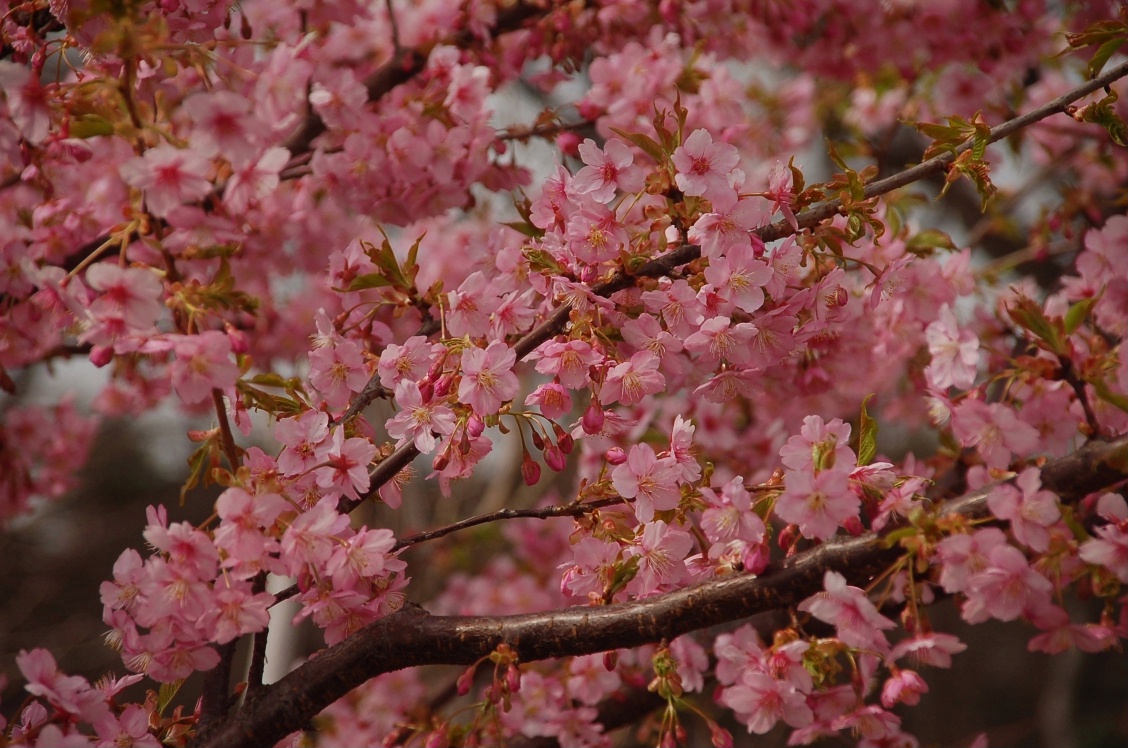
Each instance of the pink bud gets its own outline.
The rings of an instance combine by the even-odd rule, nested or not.
[[[796,524],[789,524],[779,532],[778,543],[779,547],[785,551],[790,549],[800,537],[799,529]]]
[[[561,449],[555,445],[551,445],[544,452],[544,457],[546,465],[552,470],[556,472],[562,471],[566,464],[566,459]]]
[[[434,395],[440,398],[446,397],[450,390],[453,382],[453,375],[448,375],[439,379],[434,389]]]
[[[627,453],[620,447],[615,446],[608,450],[606,454],[606,458],[609,464],[617,466],[623,464],[627,459]]]
[[[760,574],[767,568],[770,563],[770,550],[767,543],[763,542],[750,548],[743,559],[744,567],[744,571],[754,574]]]
[[[544,439],[538,431],[535,428],[531,430],[531,437],[534,447],[538,450],[543,451],[545,446]]]
[[[249,342],[246,333],[236,328],[228,322],[224,324],[225,333],[235,354],[245,354],[249,349]]]
[[[734,744],[733,738],[730,732],[715,723],[710,723],[711,741],[715,748],[733,748]]]
[[[467,422],[465,430],[470,437],[476,439],[484,432],[485,425],[483,419],[477,414],[472,414]]]
[[[519,668],[514,664],[511,663],[506,670],[506,686],[510,693],[516,693],[520,691],[521,675]]]
[[[431,402],[433,398],[435,390],[433,382],[429,379],[423,379],[419,385],[419,389],[422,403],[426,404]]]
[[[843,524],[843,526],[850,535],[854,537],[857,537],[865,533],[865,529],[858,516],[850,516]]]
[[[576,157],[578,154],[578,147],[581,142],[579,135],[571,131],[560,132],[556,139],[556,144],[565,155]]]
[[[530,486],[535,485],[539,480],[541,472],[540,465],[535,461],[526,453],[521,466],[521,470],[523,478],[526,484]]]
[[[581,420],[582,427],[585,433],[591,435],[597,434],[602,430],[605,419],[605,415],[603,409],[598,403],[593,402],[584,413]]]
[[[587,100],[579,102],[577,108],[579,115],[588,121],[594,121],[599,118],[603,111],[601,107]]]
[[[106,346],[93,346],[90,353],[90,360],[92,364],[99,368],[103,367],[111,362],[113,358],[113,351],[112,347]]]
[[[618,654],[616,650],[614,650],[603,653],[603,667],[609,672],[615,671],[618,661]]]
[[[477,664],[471,666],[460,675],[456,682],[456,686],[459,694],[465,696],[470,692],[477,667]]]
[[[560,450],[566,455],[571,454],[574,444],[574,440],[571,435],[564,430],[559,424],[553,423],[554,433]]]
[[[446,469],[450,462],[450,453],[448,449],[437,455],[433,462],[432,466],[434,470],[440,472]]]
[[[449,745],[448,735],[445,726],[441,726],[430,733],[425,743],[425,748],[444,748]]]

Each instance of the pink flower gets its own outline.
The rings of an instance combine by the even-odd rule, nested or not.
[[[212,185],[208,178],[212,166],[205,155],[192,149],[180,149],[165,142],[146,151],[143,156],[131,158],[119,167],[120,174],[127,183],[143,191],[147,207],[154,215],[163,217],[181,204],[201,199],[211,191]]]
[[[578,195],[586,195],[601,203],[608,203],[614,198],[617,188],[629,194],[643,189],[645,176],[641,168],[633,165],[633,155],[630,149],[619,139],[609,139],[601,151],[595,141],[589,138],[579,145],[578,150],[581,158],[585,165],[574,177],[573,188]]]
[[[1050,541],[1048,527],[1057,522],[1061,515],[1056,496],[1049,491],[1041,490],[1039,469],[1031,467],[1023,471],[1015,482],[1021,492],[1008,484],[1000,485],[991,492],[987,500],[991,512],[1000,519],[1009,520],[1016,540],[1036,552],[1043,552],[1049,549]]]
[[[805,416],[799,435],[791,437],[779,453],[783,464],[789,469],[799,471],[804,470],[837,468],[848,471],[856,466],[856,457],[848,445],[852,427],[836,417],[827,423],[818,415]]]
[[[273,147],[265,150],[257,161],[250,161],[246,165],[238,167],[226,183],[223,199],[229,211],[236,214],[242,213],[251,205],[264,199],[274,192],[280,182],[279,175],[290,159],[290,152],[284,147]]]
[[[621,329],[624,340],[629,344],[640,350],[647,350],[662,359],[669,353],[675,353],[682,350],[682,344],[680,339],[664,329],[656,318],[650,314],[643,313],[636,319],[629,320],[624,323]]]
[[[727,178],[740,161],[736,148],[729,144],[713,142],[711,134],[703,129],[697,129],[687,138],[684,144],[675,150],[671,160],[676,168],[675,183],[684,194],[691,196],[703,196],[710,200],[718,211],[724,211],[736,202],[736,193]]]
[[[702,256],[715,260],[729,253],[738,257],[751,256],[755,241],[750,232],[760,224],[763,213],[752,200],[744,199],[734,203],[727,211],[702,214],[687,233],[687,239],[700,245]]]
[[[676,508],[680,502],[681,492],[676,482],[678,471],[675,461],[670,457],[658,459],[650,446],[644,443],[634,445],[630,450],[627,461],[616,467],[612,474],[612,485],[623,498],[634,499],[635,516],[643,523],[652,522],[655,511],[663,511]]]
[[[264,630],[269,622],[269,608],[274,602],[274,596],[268,593],[253,593],[248,582],[241,585],[217,586],[212,603],[199,621],[199,626],[208,632],[208,640],[222,645],[233,640],[246,633],[252,633]]]
[[[763,734],[769,731],[781,720],[793,727],[804,727],[813,721],[813,712],[807,704],[805,697],[787,682],[776,680],[761,672],[749,672],[744,674],[739,683],[724,689],[720,698],[722,704],[734,710],[738,719],[746,724],[749,733]]]
[[[662,519],[645,524],[638,546],[628,549],[628,554],[639,558],[638,573],[627,590],[641,598],[656,593],[665,587],[682,581],[686,574],[685,559],[693,545],[693,539],[687,532],[670,527]]]
[[[279,515],[292,506],[278,493],[251,494],[239,487],[232,487],[225,490],[216,501],[216,510],[222,522],[214,531],[214,545],[225,553],[223,564],[226,569],[244,568],[235,576],[252,576],[265,566],[267,553],[277,550],[277,540],[265,534],[264,529],[272,526]]]
[[[550,382],[537,387],[525,400],[525,405],[537,405],[545,417],[555,420],[571,411],[572,403],[570,394],[561,383]]]
[[[49,136],[51,123],[51,109],[48,103],[50,98],[47,89],[42,86],[38,74],[34,74],[26,66],[17,64],[7,60],[0,60],[0,88],[4,92],[8,114],[23,136],[29,143],[36,144],[42,143]]]
[[[1128,583],[1128,506],[1122,496],[1112,493],[1107,493],[1098,498],[1097,513],[1109,523],[1094,529],[1095,537],[1087,540],[1081,545],[1079,553],[1081,558],[1088,563],[1103,566],[1113,572],[1121,582]]]
[[[940,391],[952,386],[963,389],[969,388],[974,383],[979,356],[979,341],[976,335],[969,330],[960,330],[954,314],[948,305],[944,305],[940,311],[939,319],[931,323],[924,331],[932,358],[926,369],[926,375],[931,386]]]
[[[298,515],[289,525],[283,535],[281,542],[282,558],[286,563],[288,568],[295,574],[301,571],[304,564],[320,567],[329,559],[336,549],[338,536],[347,530],[349,523],[348,516],[339,514],[336,508],[337,499],[328,497],[318,502],[313,508]]]
[[[444,349],[441,345],[433,344],[422,336],[412,336],[405,341],[403,345],[389,344],[381,353],[378,368],[381,384],[393,391],[402,379],[419,380],[425,375],[436,359],[436,354]]]
[[[309,380],[320,394],[330,409],[338,410],[347,407],[353,394],[360,392],[367,383],[369,374],[361,347],[351,340],[338,340],[332,345],[314,349],[309,353],[310,369]]]
[[[838,470],[823,470],[816,474],[806,471],[788,471],[785,478],[786,490],[778,498],[775,507],[775,514],[786,522],[797,524],[804,537],[825,540],[833,536],[845,521],[858,515],[861,500],[850,490],[848,474]]]
[[[944,668],[951,668],[952,655],[966,650],[967,646],[953,635],[940,633],[919,634],[919,635],[900,641],[893,647],[890,659],[895,661],[907,656],[909,660],[920,665],[927,665]]]
[[[698,331],[686,338],[684,342],[685,350],[698,355],[702,361],[711,363],[723,360],[738,366],[745,364],[750,358],[751,340],[755,337],[757,330],[751,323],[743,322],[731,326],[729,317],[718,316],[707,319]]]
[[[108,707],[100,692],[92,688],[87,680],[80,676],[67,676],[60,673],[53,656],[46,649],[34,649],[29,652],[21,649],[15,659],[16,665],[26,680],[25,690],[32,695],[44,698],[55,708],[91,723],[99,721],[108,711]]]
[[[209,330],[195,335],[169,335],[177,357],[170,367],[173,387],[182,400],[188,404],[199,403],[209,398],[213,388],[226,389],[233,386],[239,374],[238,368],[230,358],[232,351],[230,339],[220,331]]]
[[[702,515],[701,527],[708,540],[713,543],[724,542],[739,539],[751,544],[758,544],[763,540],[766,530],[763,520],[751,510],[751,496],[743,484],[743,478],[738,476],[723,486],[719,497],[713,489],[701,488],[702,496],[708,504]]]
[[[601,392],[601,398],[604,404],[620,402],[626,405],[637,404],[644,396],[661,391],[665,386],[665,378],[658,370],[661,362],[656,356],[648,351],[639,351],[634,354],[628,362],[621,363],[612,368],[608,374]]]
[[[100,739],[99,746],[128,746],[132,748],[159,748],[163,745],[157,737],[150,732],[149,724],[150,716],[144,706],[137,704],[127,704],[119,717],[110,714],[93,725]],[[38,745],[47,745],[42,736]]]
[[[564,341],[550,340],[540,347],[536,353],[540,356],[535,369],[542,374],[556,376],[561,384],[569,389],[582,389],[590,383],[589,368],[601,361],[601,356],[593,350],[590,344],[581,340],[568,340]]]
[[[438,441],[436,434],[445,436],[454,432],[455,418],[453,411],[435,399],[424,403],[418,386],[414,381],[403,380],[396,386],[395,399],[401,411],[385,423],[389,436],[398,440],[397,447],[412,441],[421,453],[428,454],[434,451]]]
[[[448,330],[452,336],[472,335],[477,336],[484,334],[489,324],[489,318],[496,308],[499,302],[496,286],[489,281],[481,271],[475,271],[468,276],[456,290],[447,294],[448,312],[446,318]]]
[[[307,410],[296,418],[283,418],[278,420],[274,430],[275,438],[284,445],[277,462],[278,468],[284,475],[291,476],[299,475],[319,463],[325,458],[328,448],[327,440],[329,436],[328,414],[315,410]]]
[[[406,567],[405,563],[390,554],[395,544],[395,539],[391,530],[383,529],[363,529],[345,543],[337,546],[326,568],[331,573],[334,589],[346,589],[355,587],[360,579],[369,579],[401,571]]]
[[[616,544],[588,536],[580,539],[572,548],[574,564],[565,563],[560,566],[565,570],[561,578],[561,591],[579,597],[590,597],[600,601],[614,573],[614,568],[620,553],[620,547]]]
[[[995,548],[1006,544],[1007,540],[1005,534],[997,528],[983,528],[971,534],[963,534],[953,535],[943,539],[937,546],[937,554],[941,562],[940,585],[949,593],[961,592],[967,589],[971,577],[988,567],[988,554]]]
[[[705,278],[722,298],[742,311],[751,313],[763,306],[765,298],[763,287],[770,281],[772,274],[771,267],[759,260],[752,258],[750,254],[743,256],[727,256],[713,260],[705,271]]]
[[[1022,552],[1010,545],[1002,545],[992,549],[987,557],[987,568],[971,577],[965,592],[967,598],[961,609],[961,616],[970,623],[980,623],[990,618],[1006,621],[1014,620],[1026,612],[1032,611],[1044,603],[1048,603],[1054,585],[1046,578],[1030,567]]]
[[[102,292],[89,306],[90,314],[96,318],[107,316],[118,317],[132,330],[143,331],[151,329],[161,314],[164,307],[160,300],[163,289],[163,285],[155,273],[147,269],[137,268],[124,268],[110,262],[100,262],[91,266],[86,273],[86,282],[92,288]]]
[[[897,624],[880,614],[862,589],[847,585],[844,575],[834,571],[827,571],[824,577],[824,592],[818,593],[799,604],[798,608],[825,622],[836,626],[839,639],[848,646],[885,652],[889,650],[889,645],[881,630],[894,628]]]
[[[245,97],[230,91],[218,90],[193,94],[185,100],[181,109],[195,122],[190,139],[200,154],[207,157],[222,156],[238,168],[249,162],[256,151],[257,129],[258,124],[250,113],[250,103]]]
[[[929,692],[929,688],[919,674],[911,670],[894,669],[882,688],[881,697],[882,704],[889,709],[899,702],[908,705],[915,705],[919,703],[921,694]]]
[[[502,342],[496,340],[490,342],[486,349],[471,347],[462,351],[462,375],[458,391],[459,400],[473,408],[476,413],[483,416],[496,413],[504,403],[512,399],[518,394],[519,382],[512,370],[516,360],[515,351]]]
[[[581,262],[593,265],[616,259],[629,240],[629,234],[610,209],[600,204],[588,204],[572,215],[567,224],[566,237],[570,251]]]
[[[333,432],[331,444],[326,457],[329,466],[316,470],[316,483],[322,488],[337,491],[353,499],[358,498],[358,492],[367,491],[370,483],[368,467],[376,455],[376,447],[366,439],[358,437],[344,439],[344,428],[338,428]]]
[[[1036,429],[1019,419],[1012,408],[1002,403],[985,403],[980,400],[965,399],[952,411],[952,431],[965,447],[976,447],[987,467],[1002,470],[1008,468],[1013,455],[1024,456],[1031,454],[1038,446],[1040,437]]]

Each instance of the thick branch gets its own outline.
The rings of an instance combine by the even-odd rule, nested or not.
[[[642,600],[599,607],[579,607],[532,614],[489,617],[434,617],[414,604],[372,624],[301,666],[249,703],[223,727],[200,741],[204,746],[251,746],[272,744],[303,725],[322,709],[375,675],[426,664],[470,664],[506,643],[526,662],[640,646],[772,610],[793,606],[822,589],[825,571],[839,571],[853,584],[864,586],[903,554],[899,548],[886,548],[882,538],[873,534],[826,543],[772,567],[760,576],[734,575]],[[1128,459],[1128,436],[1109,442],[1092,442],[1070,457],[1050,461],[1043,470],[1044,483],[1075,499],[1084,491],[1099,490],[1126,479],[1124,467]],[[973,518],[989,516],[986,501],[989,489],[982,489],[946,504],[946,511]]]

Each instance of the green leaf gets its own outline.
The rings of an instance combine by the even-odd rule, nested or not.
[[[617,128],[611,127],[612,131],[637,146],[658,163],[660,164],[664,163],[667,157],[665,152],[660,144],[645,134],[637,133],[628,133]]]
[[[956,250],[956,245],[947,233],[936,229],[925,229],[912,236],[906,243],[906,248],[915,255],[922,256],[927,256],[935,249]]]
[[[1122,30],[1120,37],[1111,39],[1102,44],[1093,55],[1088,65],[1088,70],[1090,77],[1096,78],[1101,72],[1108,61],[1117,51],[1122,46],[1128,43],[1128,38]]]
[[[1099,398],[1111,404],[1115,407],[1125,412],[1128,412],[1128,396],[1118,393],[1112,391],[1107,383],[1102,379],[1096,380],[1089,380]]]
[[[1066,314],[1064,319],[1065,325],[1065,332],[1070,335],[1088,318],[1092,309],[1100,297],[1089,297],[1081,300],[1072,305]]]
[[[183,684],[185,680],[181,679],[173,682],[161,683],[158,690],[157,713],[163,715],[164,711],[173,700]]]
[[[859,466],[869,465],[877,453],[876,440],[878,429],[877,422],[868,414],[867,405],[875,395],[871,393],[865,397],[861,405],[859,423],[857,457]]]
[[[382,273],[371,273],[358,276],[353,279],[346,290],[351,292],[367,289],[392,286],[393,282]]]
[[[1062,339],[1064,328],[1060,320],[1052,320],[1047,317],[1039,304],[1020,293],[1016,299],[1014,304],[1006,306],[1007,313],[1016,324],[1032,333],[1036,338],[1039,345],[1054,354],[1061,356],[1068,355],[1069,352]]]
[[[96,114],[86,114],[72,120],[70,124],[70,136],[83,139],[94,137],[114,135],[114,126],[110,121]]]
[[[526,221],[515,221],[511,222],[502,222],[502,225],[509,227],[528,237],[535,239],[539,239],[543,237],[544,231],[534,226],[530,223]]]

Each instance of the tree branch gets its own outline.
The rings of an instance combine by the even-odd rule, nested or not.
[[[687,588],[641,600],[598,607],[584,606],[532,614],[486,617],[432,616],[415,604],[371,624],[316,657],[265,690],[225,724],[200,742],[203,746],[253,746],[274,744],[346,693],[376,675],[426,664],[468,665],[506,643],[526,662],[640,646],[760,613],[793,606],[822,589],[825,571],[840,571],[852,584],[864,586],[904,553],[899,547],[887,548],[882,536],[872,534],[829,542],[772,566],[760,576],[742,574],[706,581]],[[1128,479],[1128,435],[1109,442],[1091,442],[1072,455],[1048,462],[1042,471],[1044,486],[1062,492],[1068,501]],[[944,504],[946,513],[976,518],[990,517],[986,502],[990,486]]]

